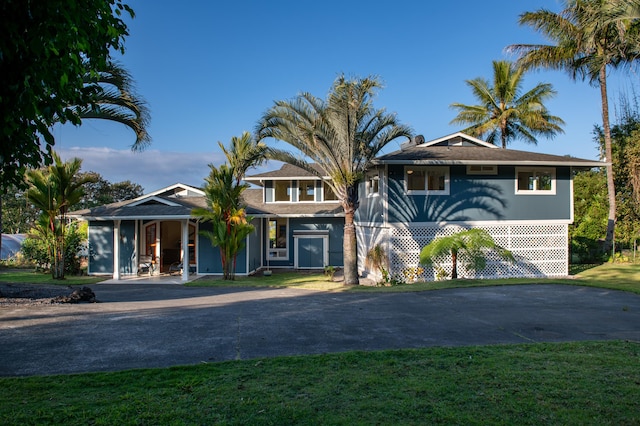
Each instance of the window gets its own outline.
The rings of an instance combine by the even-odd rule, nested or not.
[[[516,168],[516,193],[537,194],[555,194],[555,169],[551,168]]]
[[[406,188],[408,193],[424,193],[444,195],[449,194],[449,167],[411,167],[406,167],[405,170]]]
[[[288,242],[288,220],[285,218],[277,218],[275,219],[270,219],[268,229],[268,256],[270,260],[284,260],[288,259],[287,240]]]
[[[291,202],[291,192],[290,181],[274,181],[274,186],[275,194],[274,201],[287,202]]]
[[[467,175],[497,175],[497,165],[467,165]]]
[[[324,201],[336,201],[339,199],[338,198],[333,189],[325,182],[323,182]]]
[[[315,180],[299,180],[298,183],[298,201],[304,202],[315,201]]]
[[[376,196],[379,194],[379,175],[376,171],[376,173],[372,173],[367,175],[366,180],[366,193],[367,197]]]

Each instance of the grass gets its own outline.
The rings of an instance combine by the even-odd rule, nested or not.
[[[492,286],[501,285],[546,284],[581,285],[605,288],[632,292],[640,294],[640,264],[604,264],[583,270],[579,274],[569,278],[512,278],[491,280],[473,279],[464,279],[429,282],[420,282],[389,287],[363,286],[346,287],[341,282],[328,280],[325,276],[319,273],[311,274],[296,272],[276,272],[271,276],[252,276],[248,277],[238,276],[235,281],[225,281],[216,277],[204,277],[185,285],[203,287],[286,287],[330,291],[373,292],[397,292],[439,290],[443,289]]]
[[[108,279],[108,277],[88,276],[66,276],[64,280],[57,280],[53,279],[50,273],[35,272],[32,270],[0,270],[0,282],[7,283],[23,283],[36,284],[59,285],[67,286],[72,285],[91,285]]]
[[[17,378],[0,378],[0,423],[6,425],[40,424],[93,425],[130,424],[221,424],[225,425],[288,424],[310,425],[323,424],[512,424],[528,425],[549,424],[639,424],[640,418],[640,343],[615,341],[403,350],[289,357],[204,364],[197,366],[60,376]]]
[[[0,424],[12,425],[35,424],[101,425],[122,424],[213,424],[234,425],[257,424],[535,424],[640,424],[640,343],[626,341],[598,342],[551,343],[346,353],[237,361],[168,368],[42,377],[0,378]],[[189,284],[200,286],[246,286],[289,287],[347,291],[410,291],[473,286],[550,283],[596,286],[639,293],[640,265],[606,264],[582,272],[574,279],[457,280],[386,287],[345,287],[319,274],[282,273],[267,277],[240,277],[234,282],[205,278]],[[24,272],[0,274],[0,281],[55,283],[47,276]]]

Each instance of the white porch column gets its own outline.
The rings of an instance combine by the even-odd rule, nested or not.
[[[181,221],[182,229],[182,235],[181,242],[182,240],[181,256],[183,269],[182,272],[182,282],[188,282],[189,278],[189,269],[190,265],[189,252],[189,233],[188,235],[189,227],[189,223],[188,219]]]
[[[114,269],[113,272],[113,280],[120,280],[120,228],[121,220],[114,220],[113,250],[113,265]]]

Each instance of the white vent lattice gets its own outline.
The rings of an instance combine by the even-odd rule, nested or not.
[[[489,253],[486,268],[481,271],[467,271],[464,267],[464,258],[458,263],[458,276],[470,278],[489,278],[561,276],[568,275],[568,226],[564,224],[521,224],[519,225],[490,225],[477,227],[487,231],[493,237],[497,244],[511,251],[516,259],[516,263],[506,262],[497,255]],[[444,226],[420,226],[392,227],[388,229],[359,227],[358,237],[360,261],[363,266],[367,251],[376,244],[384,244],[389,257],[391,275],[400,276],[409,268],[414,268],[418,265],[420,250],[436,237],[449,236],[466,228],[456,225]],[[434,263],[439,266],[426,267],[418,279],[435,280],[436,268],[442,268],[449,274],[451,270],[451,260],[447,257],[443,257]]]

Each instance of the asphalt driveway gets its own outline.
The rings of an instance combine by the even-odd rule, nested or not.
[[[550,285],[535,285],[458,289],[413,293],[368,294],[330,293],[291,289],[233,289],[193,288],[174,285],[130,284],[101,284],[91,286],[101,303],[73,305],[0,306],[0,376],[59,374],[169,366],[239,359],[363,350],[516,343],[619,339],[640,340],[640,295],[585,287]]]

